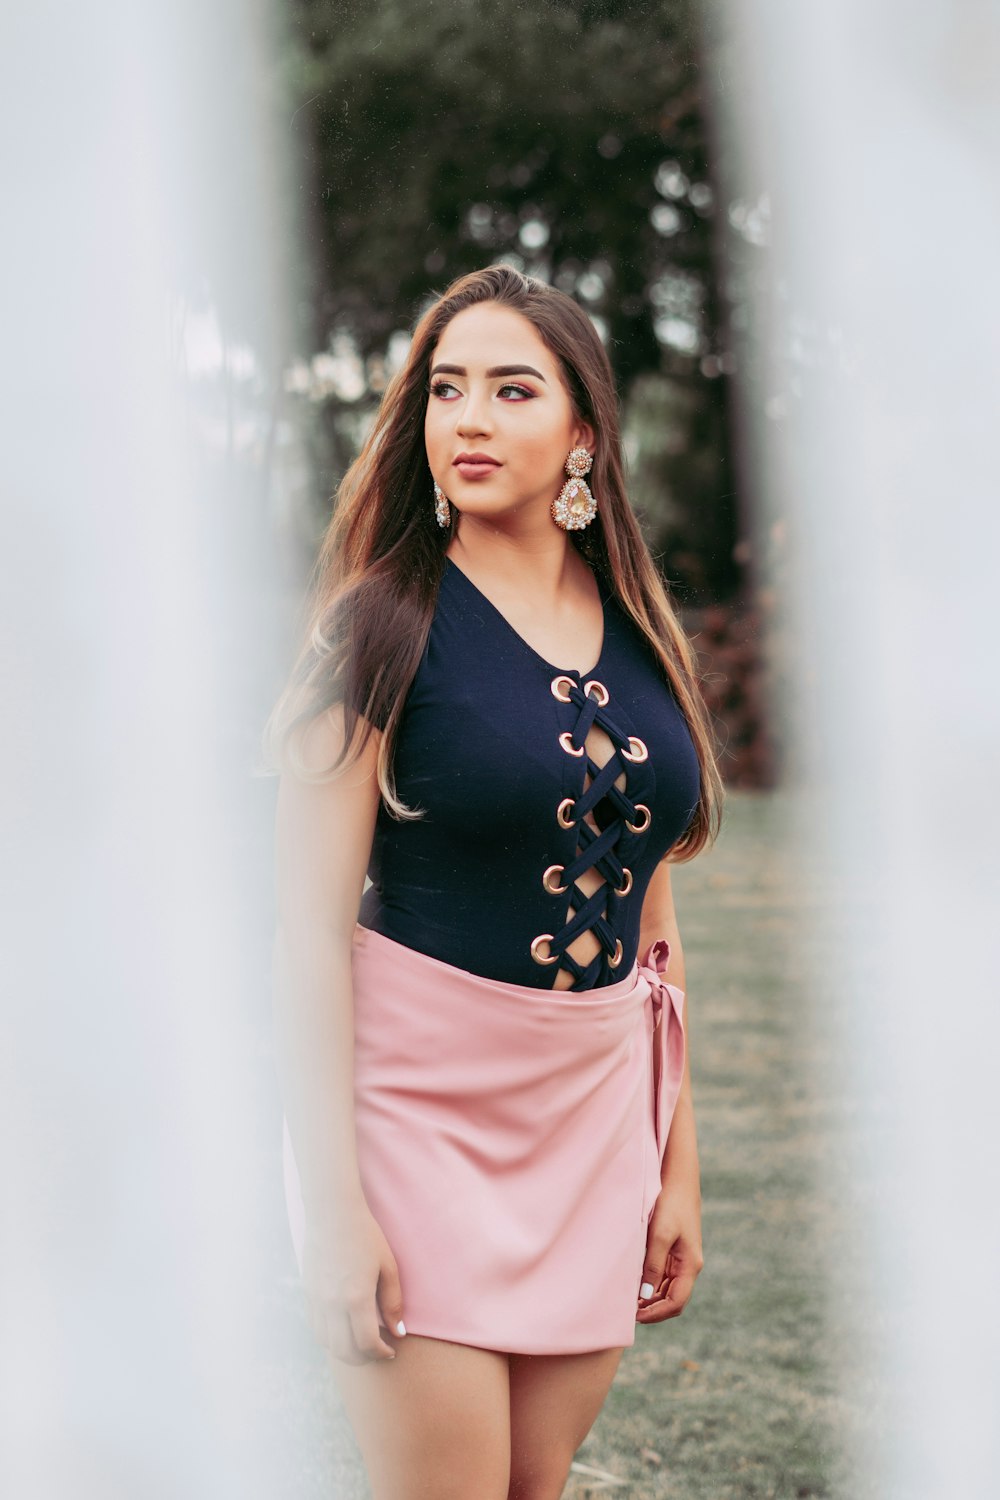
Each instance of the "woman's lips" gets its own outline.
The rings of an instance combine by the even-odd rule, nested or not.
[[[476,462],[470,461],[462,461],[454,465],[463,478],[471,480],[482,479],[499,471],[500,464],[487,461]]]

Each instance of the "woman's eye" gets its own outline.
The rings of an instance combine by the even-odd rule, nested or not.
[[[498,388],[498,394],[511,391],[516,392],[518,399],[534,399],[534,392],[517,384],[508,383]],[[449,399],[442,394],[446,391],[453,391],[457,389],[452,383],[444,380],[438,380],[430,384],[429,389],[431,395],[443,399]]]

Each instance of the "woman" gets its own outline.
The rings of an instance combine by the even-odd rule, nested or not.
[[[634,1328],[680,1314],[702,1265],[699,1172],[683,1011],[683,959],[671,893],[670,861],[692,857],[717,833],[723,794],[692,656],[625,497],[613,373],[590,320],[570,297],[503,264],[458,279],[419,319],[406,363],[389,384],[371,434],[346,477],[316,566],[305,646],[268,730],[279,767],[275,992],[289,1218],[315,1333],[326,1346],[377,1500],[422,1496],[541,1500],[561,1494],[574,1454],[598,1414]]]

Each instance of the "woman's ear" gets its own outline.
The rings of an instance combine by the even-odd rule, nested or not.
[[[576,425],[573,447],[581,446],[587,448],[593,454],[596,446],[595,433],[593,427],[585,422],[581,422]]]

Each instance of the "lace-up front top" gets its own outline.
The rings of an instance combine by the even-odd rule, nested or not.
[[[701,789],[696,751],[683,714],[648,643],[612,595],[603,599],[604,639],[598,663],[586,674],[550,664],[533,649],[455,563],[447,557],[429,639],[405,704],[395,761],[396,789],[409,806],[425,809],[423,819],[400,822],[379,808],[369,872],[373,884],[362,899],[359,922],[401,943],[477,975],[540,988],[594,989],[626,977],[637,955],[642,900],[656,865],[687,828]]]

